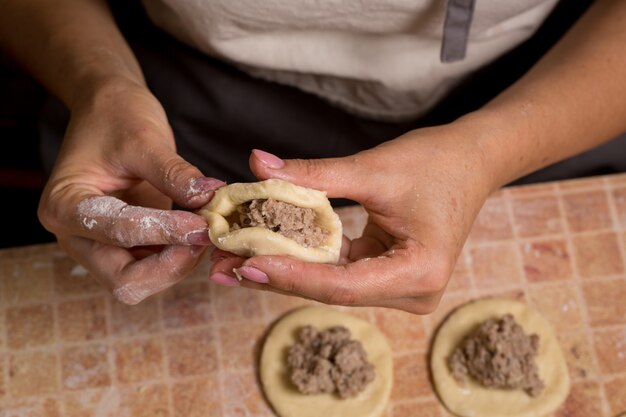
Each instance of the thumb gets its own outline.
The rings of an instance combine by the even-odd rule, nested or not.
[[[319,190],[326,191],[330,198],[346,198],[358,201],[365,195],[359,185],[359,178],[363,178],[360,172],[360,165],[356,163],[356,158],[352,156],[337,158],[311,159],[299,159],[283,160],[274,155],[254,148],[249,159],[250,167],[255,176],[261,180],[273,178],[280,179],[302,186]]]
[[[200,170],[186,161],[170,148],[163,146],[144,150],[138,159],[127,154],[127,168],[135,175],[140,178],[145,179],[152,185],[179,205],[186,208],[197,208],[207,203],[212,197],[215,190],[225,184],[224,182],[213,178],[204,177]]]

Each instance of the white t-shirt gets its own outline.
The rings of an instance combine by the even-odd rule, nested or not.
[[[179,39],[206,53],[232,63],[254,76],[296,87],[319,96],[353,113],[380,120],[403,120],[418,116],[432,107],[465,76],[520,44],[534,33],[559,0],[477,0],[467,42],[467,53],[462,61],[442,63],[440,57],[444,22],[448,0],[143,0],[144,7],[153,22]]]

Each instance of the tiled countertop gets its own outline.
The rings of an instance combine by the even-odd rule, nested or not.
[[[255,359],[261,338],[271,322],[290,309],[307,303],[299,299],[237,288],[219,287],[208,283],[206,261],[190,278],[163,294],[131,308],[118,303],[96,285],[83,268],[76,265],[53,244],[0,251],[0,417],[144,417],[272,416],[255,379]],[[626,175],[506,189],[491,197],[482,210],[440,306],[434,314],[422,317],[379,308],[357,308],[350,311],[371,321],[387,334],[394,352],[395,381],[387,417],[443,417],[449,415],[438,403],[428,378],[426,352],[432,331],[450,310],[465,301],[487,295],[500,295],[525,300],[541,311],[556,329],[568,362],[573,383],[568,400],[555,417],[613,417],[626,411]],[[353,235],[364,225],[364,213],[357,207],[340,211],[346,230]]]

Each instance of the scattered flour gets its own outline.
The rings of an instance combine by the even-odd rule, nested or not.
[[[94,226],[98,224],[97,220],[93,219],[89,219],[86,217],[84,217],[83,220],[83,224],[86,228],[90,230],[93,229]]]
[[[134,305],[146,298],[158,290],[160,288],[145,288],[140,286],[135,283],[130,283],[117,288],[112,291],[113,296],[122,303]]]
[[[113,196],[94,196],[84,200],[77,206],[77,215],[81,223],[87,230],[101,232],[115,244],[126,247],[153,244],[161,244],[165,241],[172,243],[170,238],[178,232],[190,228],[184,226],[193,221],[198,222],[197,216],[190,213],[177,212],[174,216],[168,211],[151,208],[131,206]],[[181,235],[181,240],[185,238]],[[200,231],[205,229],[193,230]]]
[[[79,203],[77,209],[79,215],[87,218],[110,217],[120,213],[128,205],[121,200],[111,196],[94,196],[83,200]]]
[[[114,197],[108,196],[95,196],[82,200],[77,207],[77,214],[82,224],[86,229],[91,230],[98,224],[98,219],[105,218],[118,217],[127,205],[126,203]]]
[[[75,265],[70,272],[70,275],[76,277],[84,277],[88,275],[89,274],[87,270],[81,265]]]

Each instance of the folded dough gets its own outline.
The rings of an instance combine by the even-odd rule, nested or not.
[[[211,202],[198,211],[205,218],[209,226],[209,237],[214,245],[223,250],[247,257],[258,255],[285,255],[309,262],[334,263],[338,262],[342,239],[342,227],[339,218],[332,208],[324,192],[298,186],[276,178],[255,183],[236,183],[225,186],[217,190]],[[228,217],[235,213],[238,206],[252,200],[269,198],[313,210],[316,215],[316,225],[328,232],[320,245],[315,247],[305,247],[290,239],[266,228],[260,227],[248,227],[232,230]]]

